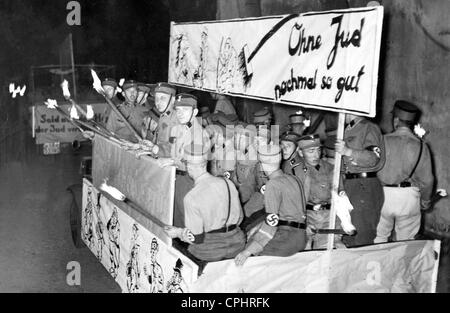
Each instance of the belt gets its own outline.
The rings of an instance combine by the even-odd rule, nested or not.
[[[325,203],[327,204],[320,204],[320,207],[318,209],[314,209],[315,206],[319,206],[316,204],[317,205],[310,204],[306,204],[306,210],[311,210],[315,211],[322,210],[330,210],[331,208],[331,204],[329,203]]]
[[[207,232],[208,233],[226,233],[231,231],[237,228],[237,225],[231,225],[229,226],[223,227],[219,229]]]
[[[361,173],[349,173],[345,174],[345,178],[348,179],[366,178],[370,178],[377,177],[377,176],[376,172],[365,172]]]
[[[177,169],[176,171],[176,175],[185,176],[188,174],[187,171],[182,171]]]
[[[302,223],[295,222],[291,221],[279,220],[279,221],[277,226],[287,226],[295,228],[304,229],[306,229],[306,224]]]
[[[399,187],[403,188],[410,187],[412,186],[410,182],[402,182],[398,184],[387,184],[383,186],[390,187]]]

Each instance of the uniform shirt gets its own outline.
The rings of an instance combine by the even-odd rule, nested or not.
[[[356,118],[345,128],[344,139],[349,148],[353,149],[352,157],[344,156],[343,161],[347,173],[375,172],[383,167],[385,160],[385,151],[383,138],[379,127],[375,124],[363,118]]]
[[[282,165],[282,169],[285,174],[291,174],[295,175],[295,168],[303,163],[301,163],[301,158],[297,152],[294,152],[290,159],[288,160],[284,160]]]
[[[242,221],[243,214],[237,190],[231,181],[219,177],[215,177],[208,173],[205,173],[196,179],[194,187],[187,193],[184,199],[185,215],[185,226],[195,235],[201,234],[222,228],[226,226],[237,225]],[[228,193],[225,181],[227,182],[230,192],[230,199],[228,197]],[[229,202],[230,201],[230,211],[228,221],[227,221]]]
[[[305,222],[305,200],[304,193],[301,182],[300,182],[292,175],[285,174],[280,170],[278,170],[269,176],[270,180],[267,182],[264,196],[265,200],[265,211],[269,214],[274,213],[278,215],[280,220],[299,222]]]
[[[398,184],[407,180],[411,182],[412,184],[420,189],[422,200],[430,200],[433,188],[434,178],[432,171],[431,155],[427,145],[414,135],[410,129],[406,127],[401,127],[393,132],[384,136],[386,152],[386,162],[383,168],[378,172],[378,176],[383,184]],[[423,145],[421,157],[413,174],[412,172],[419,158],[420,148],[421,143]],[[411,178],[407,179],[412,174]]]
[[[185,170],[185,165],[180,162],[184,156],[184,149],[186,145],[194,144],[199,145],[205,145],[209,146],[210,144],[209,136],[203,127],[202,127],[197,118],[194,117],[189,125],[182,125],[178,124],[172,128],[170,141],[173,142],[172,145],[171,156],[180,170]]]
[[[171,152],[172,148],[172,143],[170,142],[171,132],[175,126],[180,125],[177,118],[176,114],[174,110],[171,111],[169,110],[159,116],[158,124],[156,132],[156,143],[160,149],[159,156],[162,157],[170,157]]]
[[[149,108],[144,106],[138,105],[129,105],[124,102],[117,107],[117,108],[128,121],[140,136],[143,125],[143,121],[144,117],[148,115]],[[121,118],[117,115],[115,111],[111,110],[107,123],[106,128],[110,131],[114,133],[121,138],[125,139],[132,142],[137,142],[137,140],[133,134],[128,128]]]

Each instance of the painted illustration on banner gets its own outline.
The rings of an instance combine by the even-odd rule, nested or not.
[[[120,264],[120,225],[119,221],[117,208],[114,207],[110,218],[107,224],[108,237],[109,241],[109,248],[110,264],[109,271],[113,278],[117,277]]]
[[[84,179],[82,218],[87,226],[92,213],[92,240],[94,244],[88,245],[89,241],[85,241],[89,248],[119,285],[125,293],[148,293],[187,292],[191,284],[197,279],[198,267],[195,263],[151,232],[118,207],[94,187],[90,181]],[[82,233],[90,233],[83,228]]]
[[[93,192],[92,188],[88,188],[87,193],[87,203],[85,207],[84,208],[83,220],[82,231],[82,238],[87,244],[89,248],[92,248],[94,244],[93,229]]]
[[[170,279],[167,283],[167,292],[170,293],[184,293],[187,291],[186,289],[184,280],[182,275],[183,263],[181,259],[177,259],[175,266],[173,269],[173,273],[171,278]]]
[[[100,192],[97,195],[97,202],[95,212],[95,216],[96,220],[95,227],[96,242],[97,256],[98,260],[102,261],[103,255],[103,249],[106,243],[104,238],[104,234],[105,228],[103,220],[102,222],[101,213],[102,209],[101,205],[101,201],[100,201],[102,196]]]
[[[130,248],[130,255],[129,260],[126,267],[127,287],[129,292],[132,293],[139,292],[139,281],[140,275],[139,258],[139,254],[140,244],[138,243],[139,237],[139,229],[137,224],[133,224],[132,231],[131,243]]]
[[[383,6],[367,8],[360,8],[286,15],[280,16],[191,23],[172,23],[171,32],[172,42],[178,43],[170,47],[169,82],[188,87],[275,102],[374,117],[376,112],[375,108],[379,58],[383,15]],[[217,64],[216,68],[208,68],[206,63]],[[196,73],[195,79],[191,79],[192,73]],[[199,68],[204,72],[201,76]]]
[[[159,244],[157,239],[153,238],[151,242],[150,255],[150,262],[148,267],[144,264],[144,274],[147,278],[148,282],[150,286],[150,293],[164,293],[164,275],[162,267],[158,261],[157,257],[159,250]]]

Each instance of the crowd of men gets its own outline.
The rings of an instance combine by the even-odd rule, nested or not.
[[[328,232],[336,232],[334,248],[352,247],[395,240],[413,239],[419,232],[422,211],[430,207],[434,178],[432,174],[430,150],[414,133],[413,128],[421,114],[418,107],[410,102],[398,100],[393,107],[393,133],[383,135],[378,125],[363,117],[347,114],[344,140],[336,140],[336,123],[327,123],[326,140],[322,141],[318,133],[309,133],[304,113],[290,115],[290,124],[282,128],[280,139],[271,135],[273,116],[267,108],[254,112],[251,125],[239,120],[233,105],[228,97],[215,95],[216,109],[212,112],[191,93],[177,93],[177,88],[167,83],[152,85],[128,81],[121,86],[124,100],[120,101],[116,94],[117,82],[111,78],[101,82],[105,92],[123,115],[110,111],[106,128],[119,137],[134,142],[136,138],[124,123],[123,117],[145,138],[159,147],[156,161],[161,167],[176,166],[174,213],[173,225],[165,228],[166,233],[177,241],[180,249],[186,246],[187,253],[196,260],[208,262],[234,258],[237,265],[242,265],[251,255],[289,256],[303,250],[327,248]],[[334,158],[336,152],[343,156],[338,196],[348,199],[352,207],[350,217],[356,231],[351,233],[340,230],[338,219],[335,229],[329,229],[329,222],[333,184]]]

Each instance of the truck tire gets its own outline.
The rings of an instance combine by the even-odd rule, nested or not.
[[[82,211],[82,184],[77,184],[68,187],[67,189],[70,193],[72,198],[70,204],[70,225],[71,235],[73,243],[76,248],[81,248],[85,247],[84,243],[81,237],[82,225],[81,227]]]

